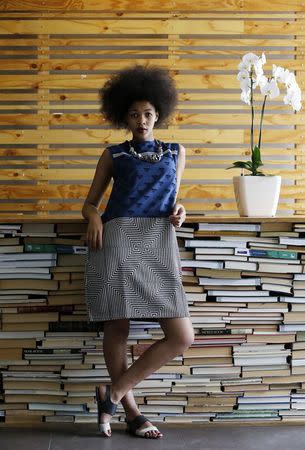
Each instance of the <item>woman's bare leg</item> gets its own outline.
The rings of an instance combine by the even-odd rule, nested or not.
[[[160,319],[159,321],[165,335],[164,338],[156,342],[144,352],[112,386],[112,398],[114,402],[119,402],[124,396],[130,390],[141,381],[171,360],[176,356],[180,354],[192,344],[194,340],[194,332],[190,318],[186,317],[182,318],[178,318]]]
[[[178,318],[160,319],[159,321],[165,335],[164,338],[156,342],[150,347],[112,384],[111,395],[112,402],[119,403],[134,386],[171,360],[176,356],[180,354],[192,344],[194,339],[194,334],[192,324],[190,318],[187,317],[183,318]],[[101,385],[101,393],[105,396],[104,387]],[[111,419],[107,414],[107,421]]]
[[[104,331],[103,348],[106,365],[112,382],[113,383],[118,380],[123,373],[128,369],[127,354],[127,342],[129,331],[129,319],[118,320],[108,321],[104,323]],[[135,401],[132,391],[131,390],[125,394],[121,401],[125,411],[127,420],[130,420],[140,414],[140,412]],[[110,422],[111,416],[107,414],[102,414],[101,418],[101,422]],[[102,387],[100,389],[101,397],[103,398],[105,394]],[[112,435],[110,431],[109,436]]]

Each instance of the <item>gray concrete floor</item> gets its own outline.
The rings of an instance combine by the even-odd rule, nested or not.
[[[42,424],[31,429],[27,426],[12,427],[2,424],[0,428],[0,450],[110,450],[144,450],[158,449],[163,450],[265,450],[305,450],[305,426],[297,425],[256,426],[238,425],[193,425],[186,427],[170,425],[159,426],[165,436],[160,440],[147,440],[127,435],[121,425],[113,425],[113,435],[110,439],[100,437],[95,426],[91,424],[86,425],[58,424]]]

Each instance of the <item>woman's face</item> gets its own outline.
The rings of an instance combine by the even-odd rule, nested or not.
[[[158,119],[158,113],[155,108],[150,102],[144,101],[135,101],[130,107],[128,111],[126,120],[127,126],[132,133],[134,140],[142,141],[153,140],[153,129],[155,124]]]

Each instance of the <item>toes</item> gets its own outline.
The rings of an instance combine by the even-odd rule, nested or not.
[[[163,436],[162,435],[159,431],[147,431],[145,434],[145,436],[146,438],[155,439]]]

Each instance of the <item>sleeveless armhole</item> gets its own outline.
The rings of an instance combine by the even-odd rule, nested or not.
[[[180,155],[180,148],[178,143],[171,143],[170,145],[170,149],[176,152],[173,154],[174,162],[175,160],[176,171],[178,167],[179,153]]]

